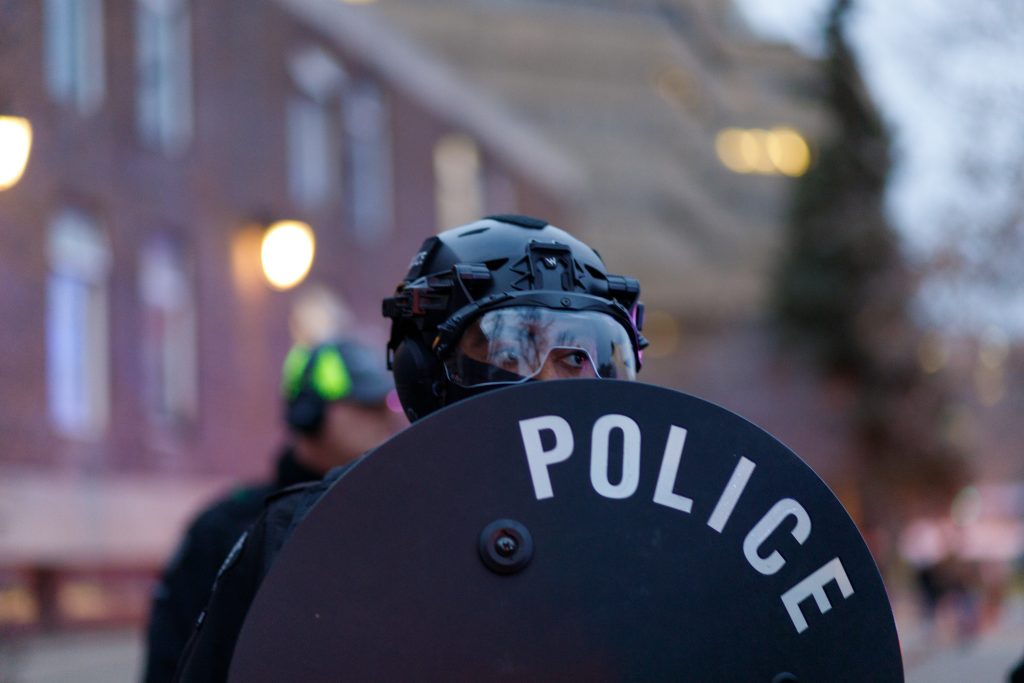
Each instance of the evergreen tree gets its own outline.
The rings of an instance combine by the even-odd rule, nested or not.
[[[833,124],[831,135],[820,146],[817,162],[800,181],[795,191],[787,236],[787,250],[778,273],[773,309],[787,341],[810,354],[823,374],[848,381],[854,392],[857,409],[851,418],[863,457],[862,497],[866,514],[879,509],[876,502],[908,488],[947,494],[961,484],[965,475],[961,460],[946,435],[950,408],[946,392],[935,377],[925,375],[918,366],[916,352],[921,335],[911,318],[910,304],[915,284],[898,239],[883,211],[883,196],[890,163],[887,133],[859,76],[856,61],[842,31],[852,1],[835,0],[826,28],[828,52],[824,65],[825,105]]]

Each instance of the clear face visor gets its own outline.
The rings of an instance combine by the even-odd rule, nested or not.
[[[631,339],[626,329],[610,315],[593,311],[564,311],[531,306],[494,309],[485,313],[471,323],[462,335],[458,345],[444,363],[448,379],[456,385],[467,387],[524,382],[531,379],[610,378],[633,381],[636,376],[636,356]]]

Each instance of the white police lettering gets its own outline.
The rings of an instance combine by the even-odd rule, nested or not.
[[[553,492],[548,471],[550,465],[567,460],[572,453],[574,445],[571,427],[565,419],[558,416],[550,415],[520,421],[519,425],[537,500],[553,497]],[[545,450],[541,438],[541,431],[550,431],[554,437],[554,443],[551,449]]]
[[[785,560],[777,550],[772,551],[767,557],[762,557],[758,551],[762,544],[781,524],[787,516],[794,516],[797,521],[790,534],[802,545],[811,532],[811,524],[808,514],[800,504],[793,499],[787,498],[777,502],[748,533],[743,544],[744,554],[752,567],[764,575],[774,575],[785,564]]]
[[[613,414],[603,416],[595,422],[592,433],[591,444],[591,464],[590,471],[593,488],[602,496],[614,499],[622,499],[630,497],[636,490],[639,483],[640,469],[640,429],[636,422],[626,416]],[[609,439],[612,430],[620,430],[623,435],[622,462],[622,477],[619,483],[613,485],[609,480]]]
[[[636,421],[624,415],[608,414],[596,420],[591,433],[590,480],[594,491],[605,498],[626,499],[635,493],[639,485],[641,458],[641,431]],[[572,456],[575,444],[571,425],[561,416],[548,415],[518,421],[528,465],[537,501],[554,497],[549,469],[553,465],[566,461]],[[787,563],[778,549],[762,556],[763,546],[789,516],[796,520],[790,533],[800,546],[807,542],[812,530],[811,519],[804,507],[793,498],[783,498],[774,504],[747,533],[743,542],[743,554],[752,568],[764,576],[776,575]],[[836,581],[845,599],[855,592],[840,560],[836,557],[795,585],[780,597],[798,633],[806,632],[808,625],[799,604],[813,596],[819,610],[824,615],[832,606],[822,588],[831,581]],[[694,500],[675,491],[677,477],[688,432],[682,427],[670,425],[653,497],[655,503],[688,514],[692,512]],[[757,466],[750,459],[740,456],[706,523],[711,529],[722,534]],[[622,479],[613,485],[609,476],[609,441],[613,429],[622,432]],[[543,432],[551,433],[550,448],[544,448]]]
[[[687,513],[691,512],[693,500],[691,498],[674,493],[673,490],[687,433],[686,429],[673,425],[671,425],[662,461],[653,499],[656,503]]]
[[[839,558],[836,557],[808,576],[782,595],[781,599],[798,633],[802,633],[808,629],[808,624],[800,609],[800,603],[813,596],[819,611],[824,615],[833,607],[824,591],[824,586],[831,581],[835,581],[839,587],[843,597],[848,598],[855,592]]]
[[[707,523],[713,529],[721,533],[726,525],[739,498],[746,486],[755,467],[754,463],[745,457],[741,456],[726,486]]]

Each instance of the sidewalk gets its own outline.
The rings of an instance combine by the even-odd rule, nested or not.
[[[1016,596],[1005,603],[999,625],[973,639],[958,644],[940,643],[933,625],[905,618],[898,622],[907,683],[962,683],[968,681],[981,683],[1006,681],[1008,672],[1024,655],[1024,598]]]
[[[22,643],[14,650],[10,644],[0,644],[0,683],[110,683],[138,681],[142,663],[142,633],[132,630],[44,636]],[[1002,625],[974,641],[955,648],[927,649],[921,632],[909,626],[902,635],[907,683],[999,683],[1006,680],[1007,671],[1024,655],[1024,604],[1017,604],[1008,609]]]
[[[907,670],[907,683],[939,683],[988,682],[999,683],[1007,680],[1007,673],[1024,654],[1024,628],[1015,631],[1001,630],[991,633],[976,641],[957,649],[943,650]]]
[[[41,636],[22,642],[0,642],[0,683],[98,683],[134,682],[139,679],[142,663],[142,634],[135,630],[116,630]]]

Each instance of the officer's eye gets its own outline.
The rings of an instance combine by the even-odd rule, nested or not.
[[[575,369],[580,369],[586,366],[589,360],[588,356],[584,351],[578,350],[569,350],[564,352],[560,359],[560,362],[569,367]]]

